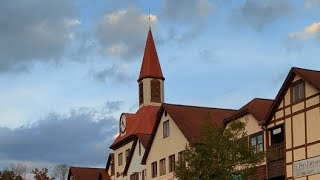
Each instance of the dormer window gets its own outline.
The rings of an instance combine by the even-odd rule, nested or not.
[[[297,102],[303,99],[304,97],[305,92],[304,89],[304,82],[300,80],[293,84],[292,89],[292,103],[293,103]]]
[[[168,120],[164,122],[163,125],[163,137],[164,139],[170,136],[170,133],[169,120]]]

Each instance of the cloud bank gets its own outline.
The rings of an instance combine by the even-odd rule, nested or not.
[[[68,43],[74,36],[72,29],[80,24],[80,20],[77,17],[77,8],[74,1],[66,1],[60,0],[54,1],[42,0],[44,1],[32,0],[31,1],[19,0],[13,2],[9,0],[0,1],[0,63],[0,72],[17,72],[26,71],[36,62],[51,62],[56,63],[63,55],[66,47]]]
[[[245,2],[238,7],[234,9],[232,14],[230,18],[230,22],[235,26],[241,27],[244,26],[248,26],[252,28],[257,31],[261,31],[269,25],[280,18],[281,18],[288,15],[293,12],[294,8],[290,1],[286,0],[246,0]]]
[[[123,104],[123,101],[107,101],[104,107],[100,109],[84,108],[73,109],[67,114],[63,114],[51,113],[44,118],[30,125],[14,129],[10,129],[5,127],[0,127],[0,157],[3,165],[5,161],[9,163],[14,161],[37,162],[44,162],[48,164],[53,164],[66,163],[71,165],[90,166],[104,165],[106,162],[107,154],[109,150],[108,146],[112,143],[114,134],[116,134],[118,130],[117,125],[117,120],[110,114],[119,111]]]

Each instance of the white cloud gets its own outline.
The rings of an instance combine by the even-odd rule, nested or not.
[[[320,5],[320,0],[305,0],[305,7],[308,8],[312,8],[317,6]]]
[[[81,24],[81,21],[77,19],[74,19],[66,18],[63,20],[65,27],[72,27],[77,26]]]
[[[316,22],[312,24],[311,25],[306,27],[304,30],[305,31],[299,32],[293,32],[288,34],[288,38],[290,39],[297,40],[307,40],[317,36],[318,35],[320,35],[320,22]]]
[[[50,1],[46,0],[38,1],[32,1],[18,0],[16,1],[0,1],[0,12],[4,18],[0,18],[0,40],[0,72],[8,72],[13,73],[26,71],[36,63],[34,62],[51,63],[55,63],[61,60],[70,42],[70,38],[74,37],[72,27],[79,25],[80,21],[76,18],[78,13],[76,5],[70,1]]]
[[[156,15],[151,14],[149,19],[149,15],[143,13],[139,10],[135,8],[130,8],[125,10],[119,10],[115,11],[105,14],[103,18],[96,28],[95,36],[100,45],[106,50],[107,54],[113,56],[117,56],[125,60],[130,61],[140,53],[143,52],[143,48],[146,37],[146,33],[149,25],[154,26],[158,20]]]
[[[94,79],[99,80],[97,81],[104,82],[111,81],[117,83],[123,83],[134,82],[134,80],[135,76],[130,72],[130,68],[129,64],[123,63],[125,64],[115,65],[114,65],[110,67],[102,69],[102,70],[90,72]]]

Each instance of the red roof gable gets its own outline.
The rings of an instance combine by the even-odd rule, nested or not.
[[[160,108],[160,106],[144,106],[137,111],[136,114],[125,114],[126,118],[127,127],[126,128],[126,134],[122,136],[120,135],[118,136],[110,147],[111,149],[115,149],[120,146],[120,145],[125,143],[133,138],[138,134],[144,134],[148,135],[151,134],[156,118],[158,112]]]
[[[269,111],[265,121],[261,122],[261,124],[265,124],[269,122],[271,120],[274,113],[281,102],[283,97],[290,86],[296,74],[297,75],[301,77],[301,78],[312,85],[319,90],[320,90],[320,71],[313,70],[300,68],[294,67],[292,67],[283,84],[278,93],[272,106]]]
[[[215,123],[221,124],[224,119],[232,115],[236,112],[235,110],[204,107],[190,106],[183,105],[165,104],[163,103],[160,111],[158,115],[150,138],[144,155],[141,164],[145,164],[147,158],[154,139],[156,133],[161,120],[161,114],[165,111],[167,112],[183,134],[190,143],[199,143],[201,140],[201,132],[203,124],[205,120],[210,120]]]
[[[224,119],[230,116],[235,113],[235,110],[215,108],[203,107],[192,106],[180,105],[167,104],[163,104],[163,107],[166,112],[170,115],[172,119],[177,125],[187,139],[190,143],[197,143],[201,138],[201,129],[205,120],[208,119],[215,123],[221,124]]]
[[[70,180],[71,176],[72,176],[77,180],[99,180],[99,176],[102,180],[110,180],[110,178],[108,174],[105,169],[101,168],[96,168],[78,167],[70,167],[69,171],[68,180]]]
[[[149,29],[149,30],[146,43],[145,48],[142,65],[141,66],[140,75],[138,81],[139,81],[144,78],[149,78],[147,77],[155,78],[164,79],[158,57],[155,45],[152,34],[151,29]]]
[[[265,121],[267,114],[269,111],[274,101],[270,99],[267,99],[255,98],[245,105],[238,110],[233,116],[229,117],[224,120],[225,125],[231,121],[249,113],[250,114],[259,122],[261,122]]]

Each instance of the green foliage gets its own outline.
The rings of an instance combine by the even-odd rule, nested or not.
[[[241,179],[246,179],[255,173],[257,165],[263,162],[265,154],[263,152],[259,153],[254,153],[253,148],[249,147],[248,142],[247,135],[245,131],[246,124],[240,121],[236,121],[229,123],[228,128],[224,128],[223,126],[209,122],[209,120],[206,120],[202,129],[202,138],[200,143],[187,146],[182,159],[176,163],[175,176],[180,180],[202,180]]]

